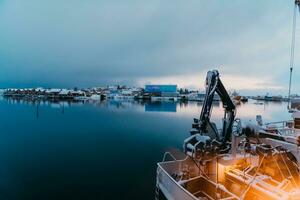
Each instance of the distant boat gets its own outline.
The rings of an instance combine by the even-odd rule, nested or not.
[[[94,100],[101,100],[101,95],[95,94],[94,94],[90,96],[89,99]]]
[[[259,96],[253,97],[254,100],[258,100],[269,101],[284,101],[288,99],[286,98],[285,98],[279,95],[277,96],[272,96],[266,95],[264,96]]]
[[[129,100],[134,99],[134,96],[126,95],[116,94],[118,95],[114,95],[113,98],[115,100]]]
[[[197,93],[195,92],[193,93],[188,94],[187,99],[190,101],[198,101],[203,102],[205,98],[206,94],[204,93],[197,92]],[[214,97],[214,101],[220,101],[220,96],[216,94]]]
[[[87,100],[90,98],[86,96],[77,96],[73,98],[75,99],[73,100],[82,101]]]
[[[248,98],[244,96],[238,95],[237,91],[236,93],[235,91],[232,96],[232,98],[235,104],[240,104],[242,102],[247,102],[248,100]]]
[[[157,96],[152,96],[151,99],[151,101],[176,101],[179,99],[176,97],[163,97],[159,96],[155,97]]]
[[[248,98],[244,96],[242,96],[241,99],[242,102],[248,102]]]
[[[281,96],[270,96],[266,95],[265,97],[265,101],[282,101],[283,99],[283,97]]]

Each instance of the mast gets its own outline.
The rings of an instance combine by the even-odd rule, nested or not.
[[[290,59],[290,73],[289,82],[288,99],[288,109],[290,109],[291,93],[292,73],[293,73],[294,61],[295,43],[296,25],[296,19],[297,11],[297,7],[299,7],[299,12],[300,10],[300,0],[295,0],[294,12],[293,19],[292,36],[291,44]]]

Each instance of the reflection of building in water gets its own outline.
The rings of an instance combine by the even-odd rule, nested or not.
[[[145,111],[148,112],[175,112],[177,111],[176,107],[177,109],[177,104],[173,102],[149,102],[145,104]]]
[[[157,100],[159,101],[164,100],[168,100],[177,101],[179,94],[177,91],[177,85],[146,85],[145,88],[145,94],[150,94],[148,95],[152,98],[150,99],[155,101]]]

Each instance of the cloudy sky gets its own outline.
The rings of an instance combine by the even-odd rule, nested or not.
[[[208,69],[219,69],[226,86],[230,89],[236,89],[245,93],[287,93],[290,48],[293,8],[293,0],[274,0],[270,1],[254,0],[191,0],[187,1],[179,0],[153,0],[149,1],[133,0],[25,0],[0,0],[0,87],[33,87],[37,86],[52,87],[85,87],[110,84],[142,85],[146,83],[175,83],[182,87],[203,88],[205,75]],[[293,92],[299,92],[300,62],[299,54],[300,46],[300,25],[298,25],[296,42],[294,85]]]

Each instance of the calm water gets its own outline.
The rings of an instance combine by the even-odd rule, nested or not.
[[[183,140],[188,136],[191,126],[192,118],[198,117],[201,109],[201,104],[195,103],[182,104],[178,103],[154,103],[126,102],[76,103],[54,103],[46,102],[38,104],[30,102],[0,99],[0,128],[1,132],[0,139],[0,199],[121,199],[133,199],[154,200],[156,163],[161,160],[164,152],[170,148],[181,148]],[[237,115],[245,121],[254,120],[257,114],[262,114],[264,122],[289,119],[290,115],[286,110],[286,103],[267,103],[263,105],[257,105],[253,102],[249,102],[238,107]],[[221,104],[215,104],[213,118],[219,119],[223,116]]]

